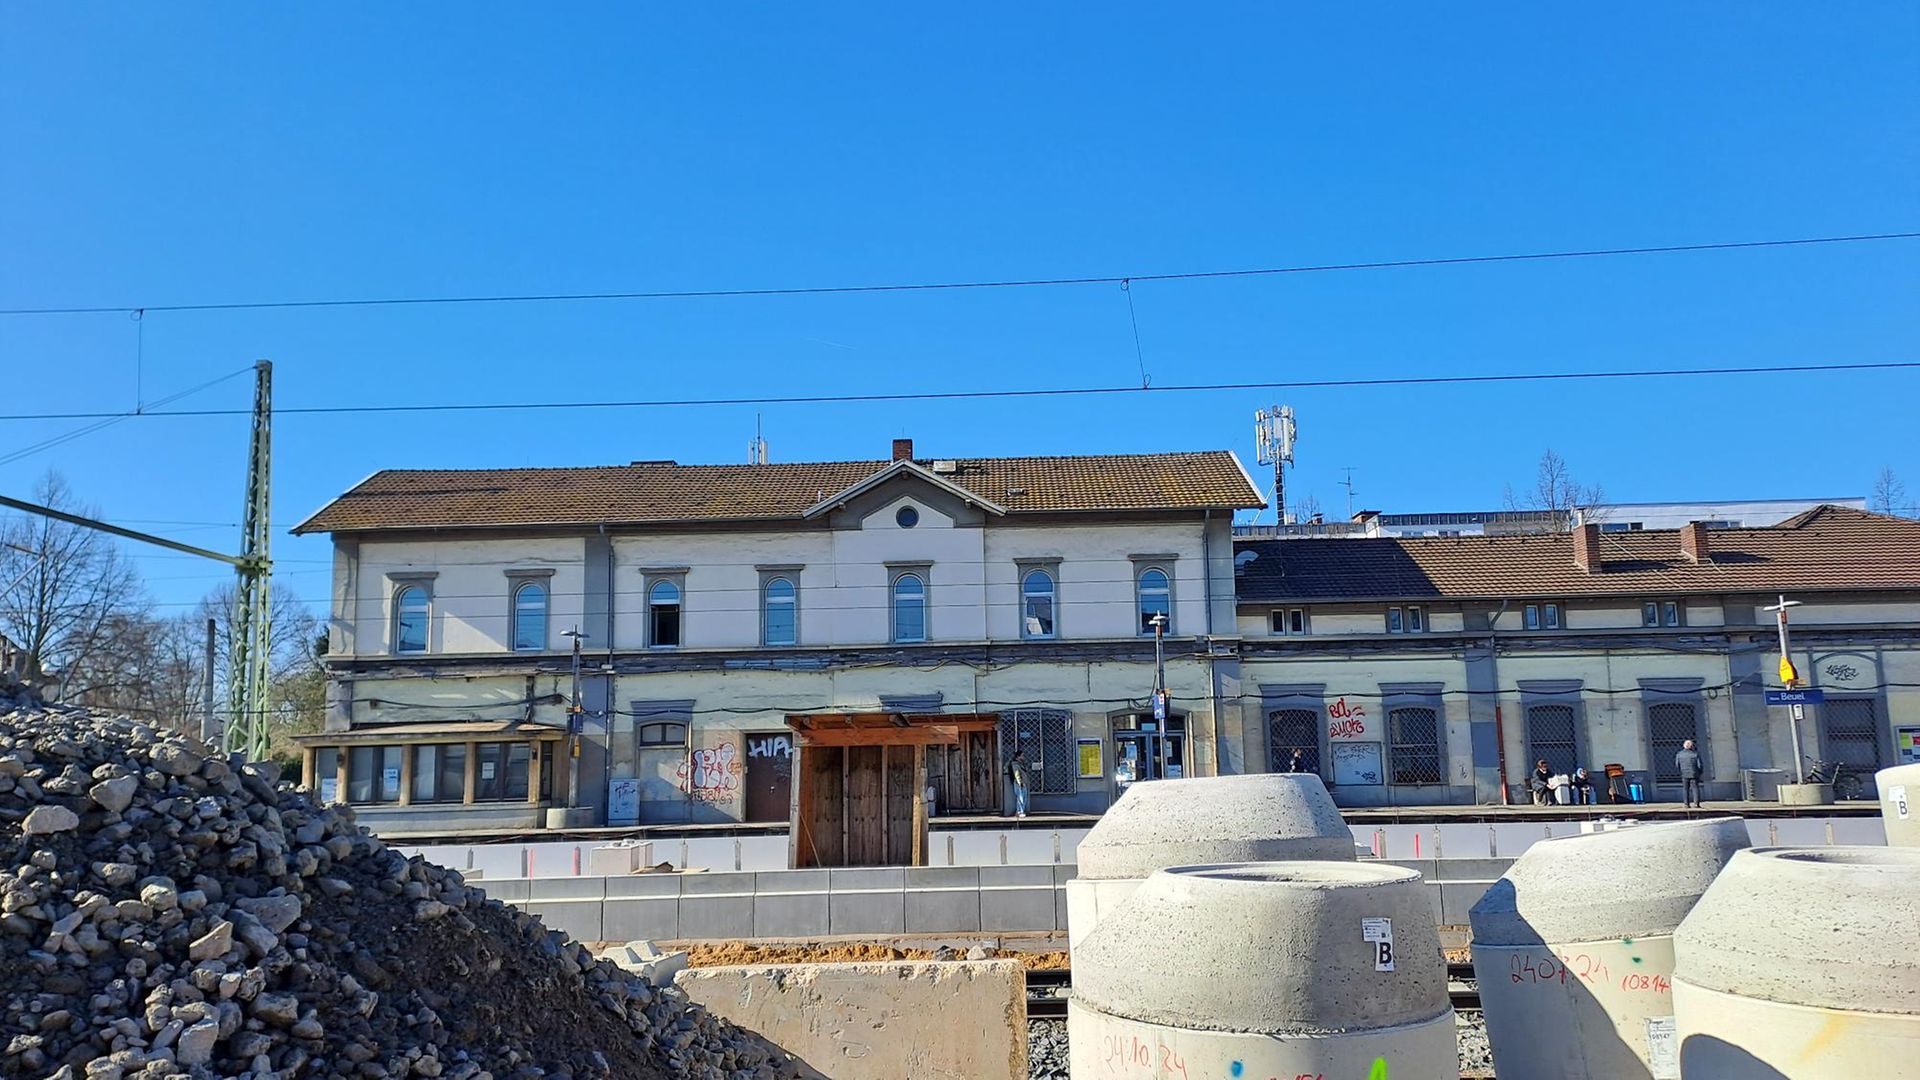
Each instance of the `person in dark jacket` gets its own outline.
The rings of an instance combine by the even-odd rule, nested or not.
[[[1591,804],[1595,802],[1592,779],[1585,768],[1581,767],[1576,769],[1570,780],[1573,802],[1580,805]]]
[[[1702,777],[1702,762],[1693,740],[1686,740],[1681,750],[1676,753],[1676,767],[1683,784],[1683,794],[1685,805],[1692,807],[1701,807],[1700,784]]]
[[[1550,784],[1552,773],[1550,765],[1544,758],[1537,762],[1536,768],[1529,776],[1529,787],[1532,792],[1534,805],[1548,805]]]
[[[1292,750],[1287,769],[1288,773],[1296,774],[1306,772],[1303,749],[1297,747]]]

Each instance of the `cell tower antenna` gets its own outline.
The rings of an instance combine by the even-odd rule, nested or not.
[[[1297,437],[1297,427],[1293,407],[1276,405],[1256,412],[1256,459],[1258,464],[1272,466],[1274,472],[1273,487],[1276,524],[1287,524],[1284,495],[1284,468],[1293,464],[1293,452]]]
[[[762,434],[762,417],[757,412],[755,437],[749,443],[748,463],[754,465],[763,465],[768,463],[768,450],[767,443]]]

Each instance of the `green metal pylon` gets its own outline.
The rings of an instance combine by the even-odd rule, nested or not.
[[[236,594],[229,674],[229,716],[223,732],[223,747],[229,752],[239,750],[252,760],[263,760],[268,754],[268,715],[271,704],[271,579],[270,534],[271,361],[261,360],[255,364],[256,382],[247,483],[246,504]]]

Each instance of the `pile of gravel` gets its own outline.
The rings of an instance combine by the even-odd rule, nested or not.
[[[221,1077],[494,1080],[690,1077],[724,1080],[797,1077],[800,1066],[770,1043],[706,1013],[675,989],[653,989],[511,907],[489,900],[451,871],[403,857],[357,828],[350,809],[318,806],[282,785],[270,763],[241,766],[152,726],[77,710],[23,708],[0,717],[0,1076],[55,1080],[148,1080]]]

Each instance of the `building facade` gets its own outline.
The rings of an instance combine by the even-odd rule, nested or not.
[[[1741,798],[1747,770],[1792,769],[1790,709],[1766,704],[1765,691],[1780,688],[1774,605],[1783,594],[1802,603],[1791,610],[1792,656],[1804,684],[1823,690],[1826,703],[1807,707],[1800,734],[1804,756],[1839,761],[1862,773],[1913,757],[1920,734],[1920,523],[1831,506],[1811,509],[1770,528],[1609,531],[1590,523],[1570,533],[1454,538],[1378,538],[1323,544],[1245,538],[1236,543],[1246,758],[1286,769],[1298,747],[1307,768],[1321,773],[1345,806],[1527,801],[1526,774],[1542,759],[1557,773],[1617,766],[1649,801],[1678,799],[1674,753],[1690,738],[1704,756],[1709,799]]]
[[[933,725],[954,736],[925,762],[932,813],[1001,813],[1010,804],[1003,768],[1016,748],[1027,751],[1034,809],[1101,810],[1131,781],[1200,772],[1239,767],[1241,709],[1217,706],[1232,676],[1235,627],[1231,516],[1261,499],[1232,453],[932,460],[896,440],[891,460],[730,466],[643,462],[607,468],[379,472],[297,528],[333,536],[327,730],[304,739],[310,783],[388,829],[524,828],[546,823],[788,821],[795,743],[816,727],[884,718],[882,729]],[[1170,710],[1154,718],[1156,615]],[[900,798],[879,776],[873,799]],[[855,773],[847,798],[863,796]]]

